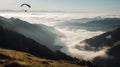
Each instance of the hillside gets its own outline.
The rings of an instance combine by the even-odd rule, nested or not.
[[[120,49],[120,41],[119,41],[115,43],[114,43],[112,47],[111,47],[106,51],[107,57],[95,57],[92,62],[98,67],[120,67],[120,51],[119,53]]]
[[[0,20],[0,48],[9,49],[15,50],[19,51],[26,52],[35,56],[48,59],[55,60],[57,61],[64,60],[68,61],[72,64],[76,64],[84,66],[82,65],[86,66],[87,65],[92,66],[91,62],[82,60],[80,60],[76,58],[69,56],[64,53],[62,53],[62,52],[58,50],[55,52],[54,52],[44,45],[41,44],[32,39],[21,34],[12,30],[8,27],[6,27],[9,26],[12,28],[9,24],[9,23],[7,24],[6,21]],[[0,58],[3,59],[4,59],[3,55],[1,55]],[[7,54],[10,55],[12,54]],[[6,25],[8,25],[6,26],[4,25]],[[48,43],[47,45],[49,45]],[[13,62],[12,60],[11,62]],[[3,64],[2,62],[1,64]]]
[[[110,31],[105,33],[94,37],[89,39],[87,39],[85,40],[86,44],[87,44],[91,47],[96,47],[92,50],[97,51],[104,49],[104,47],[108,47],[106,51],[106,53],[107,57],[99,57],[99,56],[94,58],[92,61],[96,66],[97,64],[97,67],[120,67],[120,51],[119,53],[120,49],[120,28],[117,29],[112,31]]]
[[[7,48],[21,51],[28,52],[34,55],[48,58],[52,58],[56,56],[56,54],[46,47],[38,43],[33,40],[22,35],[16,32],[14,32],[5,28],[4,28],[0,26],[0,47],[3,48]],[[48,55],[50,56],[47,56]]]
[[[0,17],[0,25],[5,28],[16,32],[25,36],[41,44],[42,45],[46,46],[46,47],[55,52],[56,50],[60,50],[61,46],[55,46],[55,43],[54,42],[58,36],[62,36],[63,35],[59,35],[58,31],[56,30],[52,27],[47,26],[42,24],[32,24],[28,22],[15,18],[9,18],[9,19],[2,17]]]
[[[9,49],[4,49],[0,48],[0,67],[88,67],[86,66],[81,66],[74,64],[73,64],[68,61],[62,61],[64,60],[58,61],[50,60],[36,57],[28,53],[17,51]]]
[[[111,61],[109,61],[109,66],[107,67],[116,67],[120,66],[120,51],[119,53],[120,49],[120,41],[119,41],[115,43],[113,47],[110,48],[107,52],[107,54],[113,57],[113,60]]]
[[[64,27],[66,27],[66,26],[70,28],[68,29],[84,29],[90,31],[99,31],[97,30],[104,31],[109,31],[113,30],[117,28],[119,28],[120,24],[119,21],[120,23],[120,18],[106,18],[97,17],[93,18],[89,18],[77,19],[73,19],[69,21],[66,21],[61,23],[60,22],[58,26],[62,26],[61,25]]]
[[[96,36],[92,38],[84,40],[85,43],[90,45],[91,46],[97,48],[95,49],[101,48],[105,46],[106,46],[110,47],[114,45],[114,43],[118,42],[119,40],[120,42],[120,28],[117,29],[112,31],[110,31],[105,33],[98,36]]]

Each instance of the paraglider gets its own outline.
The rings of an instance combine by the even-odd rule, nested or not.
[[[30,8],[32,7],[28,4],[21,4],[21,7],[26,6],[29,8]],[[27,12],[26,8],[25,11],[26,12]]]

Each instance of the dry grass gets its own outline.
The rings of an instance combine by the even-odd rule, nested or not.
[[[8,49],[4,49],[0,48],[0,67],[88,67],[86,66],[81,66],[74,64],[72,64],[67,61],[61,60],[63,61],[57,61],[45,59],[36,57],[30,54],[18,51]]]

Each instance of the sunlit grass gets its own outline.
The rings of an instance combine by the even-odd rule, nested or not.
[[[8,49],[4,49],[0,48],[0,67],[13,67],[17,66],[18,67],[87,67],[85,66],[81,66],[74,64],[72,64],[67,61],[62,60],[60,61],[50,60],[42,58],[39,58],[27,53],[22,52]]]

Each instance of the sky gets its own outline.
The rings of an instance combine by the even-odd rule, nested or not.
[[[8,10],[6,9],[15,10],[19,10],[21,9],[20,4],[25,3],[30,4],[32,6],[31,10],[35,10],[38,11],[36,10],[42,11],[46,10],[51,11],[55,11],[53,10],[60,11],[79,11],[83,12],[88,11],[92,11],[107,12],[120,12],[120,0],[0,0],[0,10]]]

